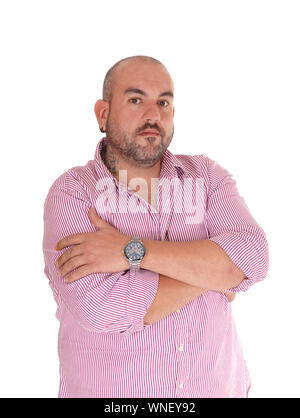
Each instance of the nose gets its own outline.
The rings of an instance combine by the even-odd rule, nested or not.
[[[152,124],[157,122],[160,121],[160,113],[158,108],[157,103],[153,104],[148,104],[143,116],[144,120]]]

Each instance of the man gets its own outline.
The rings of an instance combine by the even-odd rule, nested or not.
[[[264,232],[251,215],[230,173],[205,155],[174,155],[167,149],[174,134],[174,86],[168,71],[162,63],[150,57],[136,56],[119,61],[107,72],[103,87],[103,100],[96,101],[95,112],[100,130],[107,135],[98,142],[94,158],[84,166],[74,167],[58,177],[49,190],[44,207],[44,242],[45,271],[58,306],[57,316],[60,321],[59,341],[60,381],[59,397],[248,397],[250,380],[232,315],[230,302],[234,295],[266,277],[268,266],[268,246]]]

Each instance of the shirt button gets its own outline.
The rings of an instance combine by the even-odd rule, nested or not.
[[[178,348],[179,351],[183,351],[184,350],[183,345],[182,343]]]
[[[179,388],[181,388],[182,390],[183,386],[183,382],[179,384]]]

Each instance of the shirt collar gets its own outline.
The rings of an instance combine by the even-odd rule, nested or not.
[[[172,152],[167,149],[163,155],[162,159],[160,177],[166,177],[171,179],[175,177],[179,177],[180,178],[186,174],[186,170],[184,166],[178,158]]]
[[[172,152],[167,149],[163,155],[161,163],[161,167],[160,178],[169,178],[171,179],[175,177],[180,177],[186,174],[186,170],[184,166],[181,162]],[[116,180],[114,176],[110,172],[107,168],[103,161],[101,157],[101,153],[106,145],[107,138],[105,137],[98,142],[95,153],[94,158],[96,163],[96,167],[99,177],[99,178],[108,177],[112,178],[112,179]]]

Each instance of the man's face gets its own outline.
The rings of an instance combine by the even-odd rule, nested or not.
[[[120,153],[123,158],[135,166],[150,167],[159,161],[171,142],[174,133],[173,114],[173,82],[164,67],[158,64],[145,62],[125,62],[117,71],[115,75],[111,102],[106,127],[106,135],[111,146]],[[155,131],[152,133],[143,133],[143,131]]]

